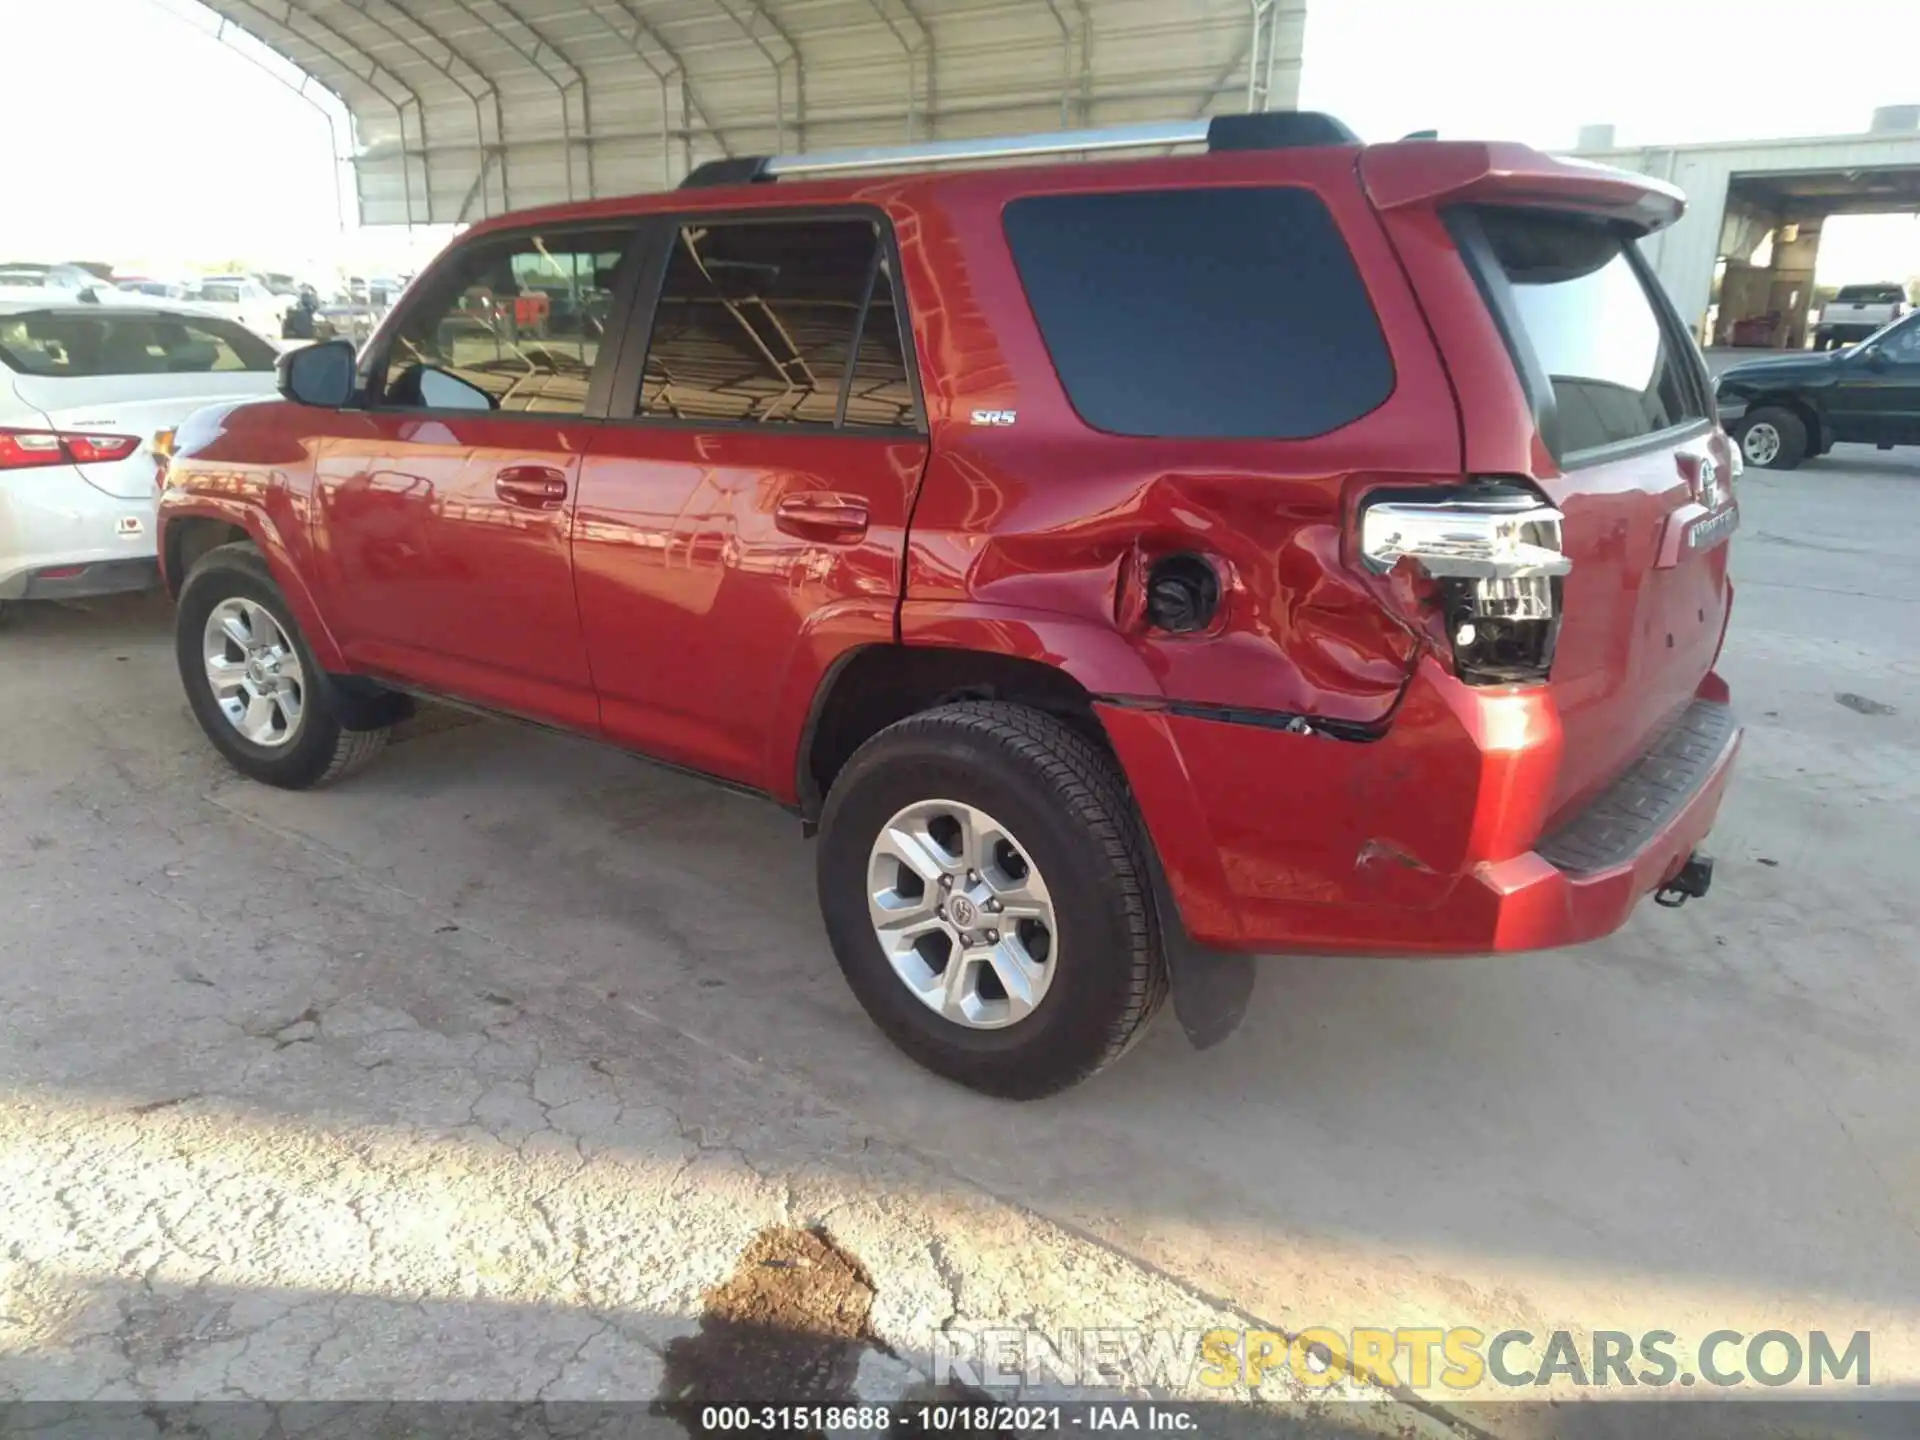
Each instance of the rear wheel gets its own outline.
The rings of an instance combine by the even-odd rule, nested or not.
[[[1112,762],[1089,740],[1042,712],[1003,702],[964,702],[909,717],[867,741],[835,780],[823,815],[818,867],[820,900],[831,943],[848,982],[876,1024],[909,1056],[929,1069],[984,1093],[1014,1098],[1041,1097],[1079,1082],[1119,1056],[1141,1035],[1165,998],[1167,983],[1137,820]]]
[[[1805,423],[1793,412],[1777,407],[1763,407],[1743,417],[1736,427],[1736,439],[1746,463],[1755,467],[1785,470],[1794,469],[1807,456],[1808,436]]]
[[[314,659],[261,555],[251,544],[220,545],[199,558],[183,586],[176,615],[176,657],[189,703],[204,732],[234,767],[251,778],[284,788],[305,788],[339,779],[366,764],[385,745],[386,725],[348,730],[336,686]]]

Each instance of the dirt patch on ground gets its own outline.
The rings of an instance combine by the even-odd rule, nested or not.
[[[851,1403],[861,1354],[881,1347],[868,1326],[875,1290],[863,1267],[819,1232],[794,1228],[769,1228],[755,1237],[726,1281],[707,1294],[698,1334],[671,1342],[666,1352],[666,1376],[657,1411],[672,1415],[700,1435],[700,1410],[706,1405],[768,1402],[787,1406]]]
[[[1897,713],[1897,708],[1874,699],[1849,692],[1842,692],[1835,696],[1836,701],[1843,706],[1864,715],[1875,716],[1889,716]]]

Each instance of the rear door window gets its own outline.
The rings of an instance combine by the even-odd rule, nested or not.
[[[110,312],[79,314],[51,311],[18,313],[0,317],[0,361],[15,372],[59,378],[274,370],[278,357],[273,346],[237,325],[217,318]]]
[[[638,406],[641,418],[711,424],[894,430],[914,427],[917,415],[888,253],[877,222],[862,215],[805,219],[682,224],[676,230],[647,348]]]
[[[1394,388],[1393,364],[1375,311],[1339,227],[1319,195],[1298,187],[1165,190],[1028,197],[1007,205],[1003,221],[1016,266],[1056,370],[1075,411],[1094,429],[1130,436],[1293,439],[1320,435],[1350,423],[1384,403]]]
[[[1635,260],[1632,238],[1602,222],[1517,209],[1490,207],[1454,215],[1453,224],[1505,331],[1517,365],[1535,393],[1534,400],[1541,433],[1562,465],[1576,463],[1587,453],[1690,427],[1707,419],[1708,401],[1691,345],[1663,313],[1650,287],[1654,283]]]
[[[499,412],[579,416],[586,411],[591,380],[602,361],[615,290],[633,234],[630,228],[549,232],[476,241],[434,274],[424,290],[410,295],[390,348],[378,405],[391,409],[478,408],[483,402]],[[445,385],[446,375],[462,383]]]

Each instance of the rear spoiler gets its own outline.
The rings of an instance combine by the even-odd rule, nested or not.
[[[1621,220],[1641,234],[1650,234],[1676,222],[1685,209],[1685,197],[1678,188],[1655,178],[1579,160],[1557,158],[1518,144],[1417,141],[1370,146],[1362,152],[1358,171],[1371,202],[1380,210],[1455,204],[1506,205],[1601,216]]]

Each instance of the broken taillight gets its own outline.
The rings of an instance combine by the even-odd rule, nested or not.
[[[1469,683],[1490,684],[1545,679],[1550,669],[1558,627],[1561,580],[1572,568],[1562,544],[1562,514],[1531,489],[1511,482],[1477,482],[1437,498],[1399,493],[1381,495],[1364,504],[1359,517],[1359,548],[1367,564],[1384,573],[1406,560],[1433,580],[1442,599],[1456,673]]]

